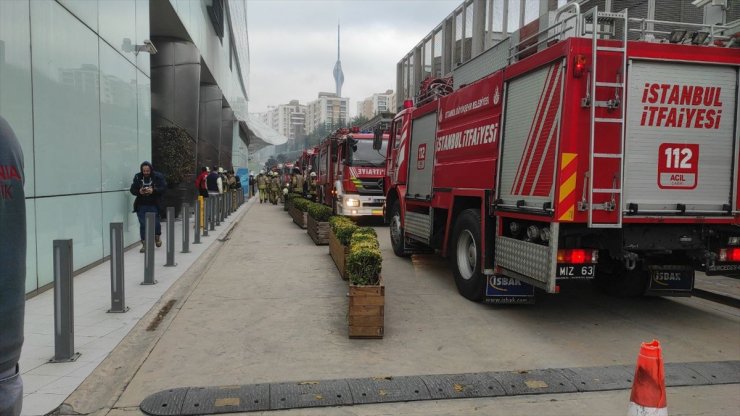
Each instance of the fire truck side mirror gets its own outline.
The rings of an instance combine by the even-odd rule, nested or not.
[[[375,129],[374,131],[373,144],[373,149],[377,151],[381,150],[382,146],[382,130],[380,129]]]

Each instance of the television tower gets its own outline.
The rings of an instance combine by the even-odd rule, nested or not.
[[[335,80],[336,88],[336,95],[341,98],[341,89],[344,82],[344,76],[341,65],[340,56],[340,26],[338,23],[337,34],[338,32],[337,43],[337,61],[334,67],[333,71],[333,75]]]

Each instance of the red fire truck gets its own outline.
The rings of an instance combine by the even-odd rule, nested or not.
[[[310,172],[314,170],[316,166],[316,158],[318,154],[318,146],[308,149],[304,149],[302,153],[295,163],[295,166],[299,168],[303,173],[306,177]]]
[[[386,146],[388,139],[387,134],[378,139],[378,149],[374,148],[374,133],[361,133],[358,128],[341,128],[322,141],[318,147],[317,172],[317,182],[320,202],[332,207],[338,215],[353,216],[382,216],[385,198],[383,192],[383,179],[385,175],[385,166]]]
[[[470,63],[481,77],[446,89],[447,80],[428,81],[427,97],[405,105],[392,124],[387,162],[385,219],[389,222],[393,250],[400,257],[431,248],[450,258],[457,288],[466,299],[496,303],[533,303],[534,288],[557,294],[563,280],[592,280],[608,292],[624,295],[689,296],[697,267],[712,272],[740,270],[740,236],[738,156],[738,75],[740,51],[723,46],[713,27],[672,32],[670,42],[628,40],[627,12],[581,12],[573,2],[558,10],[552,26],[528,25],[519,32],[534,34],[523,40],[505,45],[503,63],[496,71],[487,70],[496,59]]]

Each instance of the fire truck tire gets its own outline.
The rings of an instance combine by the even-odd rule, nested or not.
[[[406,248],[404,234],[401,225],[401,212],[400,203],[397,199],[392,206],[391,210],[390,223],[389,227],[390,231],[390,237],[394,254],[400,257],[408,257],[409,253]]]
[[[471,301],[480,301],[485,297],[486,279],[481,270],[480,264],[481,254],[481,232],[480,228],[481,220],[480,210],[474,209],[469,209],[462,212],[456,220],[449,251],[456,285],[460,294]]]

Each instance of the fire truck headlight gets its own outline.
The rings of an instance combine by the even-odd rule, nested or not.
[[[351,207],[359,207],[360,203],[359,199],[349,198],[344,201],[346,206]]]
[[[535,241],[539,238],[540,234],[538,227],[534,225],[532,225],[527,228],[527,236],[530,241]]]
[[[740,244],[740,237],[736,236],[731,236],[733,237],[729,237],[728,241],[728,245],[733,246],[739,246]]]

